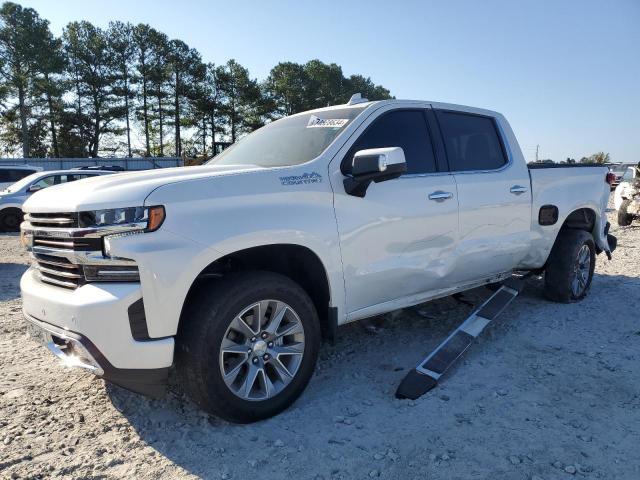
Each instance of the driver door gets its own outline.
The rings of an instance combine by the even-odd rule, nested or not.
[[[346,194],[342,183],[343,175],[332,175],[337,223],[343,264],[348,320],[360,318],[393,308],[393,303],[402,304],[429,291],[445,288],[455,265],[454,254],[458,237],[458,209],[456,183],[453,176],[438,162],[429,122],[433,120],[427,107],[403,109],[385,109],[365,122],[338,155],[338,161],[342,160],[342,172],[347,172],[355,152],[369,148],[402,147],[407,165],[407,173],[399,178],[370,185],[363,199]]]

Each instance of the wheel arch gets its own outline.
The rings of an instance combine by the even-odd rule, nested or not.
[[[540,269],[541,271],[545,269],[554,248],[561,234],[562,233],[568,230],[583,230],[593,235],[596,246],[597,253],[600,253],[601,249],[598,245],[594,231],[598,223],[598,216],[595,209],[589,206],[581,206],[573,209],[569,214],[565,216],[560,226],[557,230],[546,259],[544,266]]]
[[[573,210],[566,216],[557,234],[564,230],[571,229],[584,230],[592,233],[597,223],[598,216],[595,210],[590,207],[581,207]]]
[[[335,335],[335,330],[337,326],[337,318],[336,309],[331,306],[331,287],[328,273],[320,257],[308,247],[296,244],[286,244],[282,243],[256,246],[243,249],[227,254],[213,261],[203,268],[193,281],[184,300],[177,330],[179,332],[183,319],[183,313],[195,292],[233,272],[254,270],[278,273],[287,277],[299,284],[310,297],[314,304],[321,324],[323,336],[331,338]]]

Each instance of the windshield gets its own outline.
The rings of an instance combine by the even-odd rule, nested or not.
[[[30,175],[14,183],[4,190],[8,193],[13,193],[17,192],[21,190],[27,186],[32,182],[38,178],[42,176],[42,172],[37,172]]]
[[[612,167],[611,170],[615,173],[619,175],[623,175],[626,171],[630,165],[626,164],[620,164]]]
[[[631,181],[634,177],[634,169],[633,167],[629,167],[625,172],[622,178],[623,181]]]
[[[364,106],[329,110],[305,114],[284,118],[269,124],[257,130],[206,163],[212,165],[255,165],[265,167],[290,166],[305,163],[320,155],[346,126],[363,111]]]

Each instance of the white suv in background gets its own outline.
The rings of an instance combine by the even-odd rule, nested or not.
[[[0,191],[0,231],[17,231],[23,218],[22,205],[33,193],[55,185],[59,185],[91,177],[114,173],[110,171],[59,170],[57,171],[41,171],[28,175]]]

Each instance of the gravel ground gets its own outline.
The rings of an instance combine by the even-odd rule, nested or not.
[[[341,327],[336,345],[323,345],[317,373],[295,406],[274,419],[247,426],[230,425],[202,413],[177,392],[162,400],[150,400],[109,385],[87,373],[63,369],[46,350],[26,337],[22,318],[18,281],[28,262],[14,234],[0,237],[0,478],[226,478],[241,479],[251,477],[349,479],[365,478],[494,479],[640,479],[640,320],[640,226],[612,229],[620,245],[611,263],[600,255],[590,296],[577,305],[557,305],[543,299],[540,282],[531,280],[523,294],[476,342],[440,386],[417,401],[397,401],[392,394],[408,370],[465,318],[471,307],[449,298],[391,314],[365,328],[360,323]],[[475,302],[489,294],[482,288],[465,296]]]

